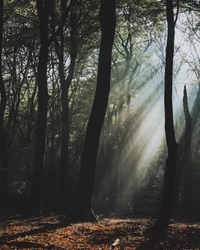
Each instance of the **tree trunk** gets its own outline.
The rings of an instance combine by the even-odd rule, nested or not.
[[[182,137],[179,143],[179,149],[177,155],[177,164],[176,171],[175,182],[174,193],[173,200],[172,211],[172,215],[177,216],[180,214],[180,195],[181,181],[183,176],[184,162],[183,156],[184,152],[184,148],[185,146],[183,140],[184,142],[184,138]]]
[[[47,9],[48,0],[37,0],[37,7],[39,20],[40,42],[41,43],[40,48],[39,56],[38,73],[38,110],[36,126],[36,135],[35,152],[33,169],[33,173],[31,191],[31,214],[36,215],[41,214],[42,183],[43,175],[44,159],[45,149],[46,127],[47,119],[47,108],[49,96],[47,86],[47,75],[48,53],[48,18],[49,14]]]
[[[59,193],[59,211],[64,213],[65,209],[65,205],[67,200],[68,194],[68,175],[69,155],[68,151],[69,141],[69,89],[73,79],[76,61],[77,55],[77,48],[76,29],[75,25],[76,21],[76,16],[71,10],[70,23],[70,29],[71,27],[70,38],[71,42],[70,61],[69,70],[67,78],[65,80],[64,60],[63,55],[64,57],[64,42],[63,27],[65,16],[66,10],[67,12],[66,6],[66,2],[61,5],[62,18],[60,32],[60,46],[56,40],[55,45],[57,55],[59,59],[59,78],[60,78],[62,94],[61,93],[62,113],[62,123],[61,146],[61,160],[60,164]],[[75,3],[73,1],[73,6]]]
[[[193,171],[193,167],[191,161],[191,151],[192,129],[192,119],[189,112],[186,85],[184,88],[183,103],[186,126],[186,128],[184,134],[181,140],[183,145],[179,146],[179,151],[177,159],[178,159],[178,168],[176,172],[176,176],[175,191],[173,205],[173,214],[176,215],[180,214],[180,210],[179,199],[181,183],[181,182],[183,178],[183,215],[187,217],[191,216],[193,199],[192,184]]]
[[[173,12],[173,0],[166,0],[167,19],[168,27],[166,54],[165,80],[165,92],[164,96],[165,116],[165,129],[166,139],[168,151],[168,157],[166,161],[166,165],[164,177],[164,184],[163,199],[161,205],[160,215],[155,225],[146,230],[152,233],[157,233],[161,235],[165,235],[167,231],[168,227],[173,198],[175,179],[175,174],[177,162],[177,154],[179,145],[177,143],[175,138],[175,134],[173,122],[173,115],[172,94],[173,62],[174,46],[175,24]]]
[[[4,129],[4,114],[6,106],[6,95],[4,83],[2,73],[2,57],[3,37],[3,25],[4,19],[3,21],[4,7],[4,1],[0,0],[0,199],[1,203],[0,208],[0,215],[2,215],[6,212],[7,194],[7,188],[8,180],[7,182],[8,170],[8,154],[6,146],[6,141]]]
[[[184,96],[183,100],[185,119],[186,124],[185,139],[185,147],[184,158],[183,163],[184,161],[183,178],[184,176],[183,183],[183,214],[188,217],[191,216],[193,199],[192,185],[193,169],[191,159],[191,148],[192,128],[192,119],[190,115],[188,106],[187,95],[186,86],[184,86]]]
[[[94,183],[95,172],[98,149],[99,145],[99,141],[101,130],[103,124],[108,102],[108,99],[110,87],[111,61],[112,53],[112,49],[114,38],[116,22],[115,11],[115,0],[101,0],[100,13],[100,21],[102,33],[101,38],[100,50],[98,68],[97,86],[93,104],[92,109],[88,123],[85,140],[84,148],[82,156],[81,165],[80,175],[75,203],[74,205],[73,216],[72,216],[74,221],[96,221],[95,217],[92,210],[92,202]]]

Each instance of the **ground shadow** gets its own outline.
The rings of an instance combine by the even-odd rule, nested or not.
[[[57,223],[47,223],[43,222],[39,223],[40,228],[34,228],[28,231],[17,233],[16,233],[12,235],[5,233],[0,237],[0,246],[4,245],[11,246],[16,246],[18,250],[19,249],[22,248],[22,249],[30,247],[40,248],[47,249],[49,248],[41,244],[33,243],[27,241],[21,242],[14,241],[20,237],[22,238],[26,236],[31,236],[39,234],[46,233],[53,231],[57,230],[56,229],[65,227],[69,226],[69,223],[65,221],[61,221]],[[26,217],[22,217],[24,216],[16,218],[15,219],[15,225],[17,225],[18,226],[23,224],[24,220],[26,220],[30,222],[34,222],[34,221],[38,223],[38,218]],[[4,221],[2,226],[4,227],[2,228],[6,228],[7,225],[9,225],[9,221]],[[49,249],[54,249],[53,246]]]

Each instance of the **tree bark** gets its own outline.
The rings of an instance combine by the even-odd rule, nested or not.
[[[49,98],[47,84],[47,75],[48,53],[48,24],[49,8],[50,0],[37,0],[37,8],[39,20],[40,44],[39,58],[38,71],[38,110],[36,126],[36,135],[35,152],[33,169],[33,173],[31,191],[31,214],[36,215],[40,215],[41,213],[42,181],[43,177],[44,158],[45,150],[46,127],[47,119],[47,107]]]
[[[173,205],[173,215],[179,215],[180,213],[180,207],[179,200],[181,184],[182,178],[183,180],[183,205],[182,214],[187,217],[191,216],[193,199],[192,183],[193,173],[193,168],[191,160],[191,153],[192,131],[192,119],[189,111],[187,93],[186,86],[184,86],[183,99],[183,104],[185,119],[186,127],[183,135],[181,139],[182,143],[180,143],[178,155],[178,159],[176,175],[175,191]]]
[[[192,119],[190,115],[188,106],[187,93],[186,86],[184,86],[184,93],[183,102],[185,118],[186,125],[185,138],[185,148],[184,157],[183,164],[184,162],[183,175],[184,179],[183,180],[183,215],[188,217],[191,216],[193,199],[192,185],[193,169],[192,163],[191,160],[191,148],[192,128]]]
[[[164,182],[163,199],[161,205],[160,215],[155,225],[148,229],[147,228],[147,232],[156,233],[161,235],[165,235],[167,231],[168,227],[173,198],[175,179],[175,174],[177,162],[178,145],[175,138],[175,134],[173,122],[173,106],[172,104],[173,68],[174,40],[175,32],[175,24],[173,10],[173,0],[166,0],[167,21],[168,25],[167,43],[166,52],[165,80],[164,106],[165,108],[165,132],[168,151],[168,157],[166,160],[166,165],[164,177]]]
[[[183,155],[185,152],[184,150],[185,146],[183,140],[184,142],[184,137],[182,137],[179,142],[179,147],[177,155],[177,163],[176,172],[175,181],[174,194],[173,199],[172,212],[171,212],[173,216],[177,216],[180,215],[180,194],[181,182],[183,175],[184,162]]]
[[[99,141],[101,130],[103,124],[108,102],[108,98],[110,89],[111,59],[112,55],[112,49],[114,38],[116,22],[115,11],[115,0],[101,0],[100,13],[100,21],[102,34],[101,35],[101,40],[99,58],[98,67],[97,86],[92,108],[87,128],[86,133],[84,148],[81,161],[81,167],[77,193],[72,216],[74,221],[97,221],[93,213],[92,204],[93,193],[96,164],[98,149],[99,145]]]
[[[4,12],[4,1],[0,0],[0,199],[1,203],[0,208],[0,215],[2,215],[6,212],[7,194],[7,188],[8,180],[7,182],[8,172],[8,154],[6,146],[6,141],[4,127],[4,114],[6,106],[6,99],[7,101],[4,83],[2,73],[2,57],[3,37],[3,26],[4,20],[3,16]]]
[[[70,6],[67,7],[67,0],[63,0],[61,3],[61,11],[62,15],[59,33],[60,37],[60,45],[55,36],[55,40],[54,38],[56,52],[59,60],[59,76],[61,85],[61,89],[62,93],[61,92],[62,115],[62,123],[61,146],[61,159],[60,163],[59,184],[59,211],[64,213],[65,209],[65,205],[67,200],[68,194],[68,178],[69,156],[68,148],[69,144],[69,88],[71,84],[73,79],[76,62],[77,54],[77,50],[76,27],[76,16],[73,12],[72,6],[76,5],[76,1],[70,2]],[[70,19],[70,29],[71,27],[70,36],[70,43],[71,47],[70,54],[70,61],[69,70],[67,78],[65,78],[64,55],[64,40],[63,27],[67,14],[67,17],[71,8]],[[55,28],[54,23],[53,25],[53,31]]]

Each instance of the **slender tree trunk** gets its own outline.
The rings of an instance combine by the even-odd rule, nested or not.
[[[166,167],[164,177],[164,187],[163,198],[161,206],[160,216],[157,223],[158,223],[161,231],[166,232],[168,228],[169,220],[172,204],[174,188],[175,176],[176,167],[177,163],[177,155],[179,146],[176,141],[173,120],[173,107],[172,102],[173,70],[173,63],[174,47],[175,25],[173,11],[173,0],[166,0],[167,17],[168,27],[168,31],[166,53],[166,57],[165,80],[165,96],[164,100],[165,110],[165,130],[168,152],[168,157],[166,161]]]
[[[69,87],[71,84],[73,77],[75,66],[76,55],[72,53],[71,54],[71,60],[69,72],[68,76],[66,80],[62,85],[62,126],[61,153],[60,174],[60,208],[62,212],[64,208],[64,204],[66,203],[68,194],[68,175],[69,155],[68,151],[69,141],[69,100],[68,95]]]
[[[185,119],[186,126],[185,131],[183,137],[181,141],[183,141],[182,146],[179,146],[178,161],[178,167],[176,175],[175,191],[173,209],[173,214],[177,215],[180,214],[179,197],[180,193],[181,181],[183,178],[183,215],[188,217],[191,216],[193,199],[192,184],[193,172],[193,168],[191,160],[191,153],[192,131],[192,119],[189,112],[187,93],[186,86],[184,86],[183,101],[183,103]]]
[[[6,141],[4,129],[4,114],[6,106],[6,95],[4,83],[2,73],[2,57],[3,37],[3,25],[4,19],[3,21],[4,7],[4,1],[0,0],[0,203],[1,201],[0,210],[0,215],[2,215],[6,212],[7,194],[7,186],[8,166],[8,155],[6,145]]]
[[[180,213],[180,192],[181,182],[183,175],[184,164],[183,157],[182,157],[184,153],[184,149],[185,145],[183,143],[184,138],[181,138],[180,142],[179,143],[179,148],[177,156],[177,164],[175,180],[174,195],[173,200],[172,211],[172,215],[178,216]]]
[[[80,175],[76,199],[74,206],[73,215],[73,221],[96,221],[95,217],[92,210],[92,203],[94,183],[95,172],[98,149],[99,145],[99,141],[101,130],[103,124],[108,102],[108,99],[110,87],[111,61],[112,53],[112,49],[114,38],[116,22],[115,11],[115,0],[101,0],[100,15],[100,22],[102,31],[100,49],[98,69],[97,86],[93,104],[86,132],[84,150],[82,155]]]
[[[71,44],[70,59],[70,63],[68,75],[65,80],[64,57],[64,40],[63,27],[65,16],[68,11],[66,8],[66,1],[62,1],[61,8],[62,16],[60,32],[60,46],[56,40],[55,45],[57,55],[59,59],[59,78],[60,78],[62,94],[61,93],[62,113],[62,124],[61,147],[61,160],[60,164],[59,193],[59,211],[64,213],[65,209],[65,205],[67,200],[68,194],[68,173],[69,155],[68,151],[69,141],[69,89],[73,79],[76,61],[77,51],[76,26],[75,28],[76,15],[71,10],[70,21],[70,26],[71,30],[70,35]],[[73,5],[76,3],[73,1]]]
[[[184,176],[183,183],[183,214],[188,217],[191,216],[193,199],[192,185],[193,169],[192,163],[191,160],[191,148],[192,128],[192,119],[190,115],[188,106],[187,93],[186,86],[184,86],[184,96],[183,100],[185,119],[186,124],[185,139],[185,147],[184,158],[183,163],[184,161],[184,167],[183,172],[184,170],[183,178]]]
[[[42,181],[43,177],[44,158],[45,150],[46,127],[47,119],[47,108],[49,96],[47,86],[47,74],[48,52],[48,14],[49,16],[48,9],[48,0],[37,0],[37,7],[39,20],[40,42],[41,43],[40,48],[39,56],[38,75],[38,110],[36,128],[36,137],[35,152],[34,161],[32,182],[31,191],[31,214],[37,215],[41,213]]]
[[[168,151],[168,157],[166,160],[166,165],[164,177],[164,184],[163,199],[161,205],[160,215],[155,225],[147,230],[147,231],[151,232],[155,232],[159,234],[165,235],[167,231],[168,227],[173,198],[175,179],[175,174],[177,162],[178,145],[175,138],[175,134],[173,122],[173,110],[172,99],[173,65],[174,44],[175,28],[175,24],[173,10],[173,0],[166,0],[167,19],[168,27],[166,54],[165,80],[165,92],[164,96],[165,116],[165,129],[166,139]]]
[[[77,46],[76,39],[72,38],[71,39],[71,50],[70,59],[71,59],[69,71],[68,75],[66,80],[62,86],[62,112],[63,110],[62,117],[62,135],[61,150],[61,154],[60,175],[60,202],[63,206],[65,201],[66,203],[66,198],[68,195],[68,175],[69,155],[68,151],[69,141],[69,102],[68,93],[70,85],[71,85],[74,73],[76,59],[77,51]]]

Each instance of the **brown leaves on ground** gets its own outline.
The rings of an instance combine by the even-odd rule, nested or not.
[[[80,223],[68,225],[60,223],[56,217],[38,218],[33,218],[25,219],[18,217],[10,218],[0,224],[0,249],[4,250],[5,249],[80,249],[84,250],[91,249],[97,250],[118,249],[134,250],[145,249],[149,250],[154,249],[172,250],[173,249],[200,249],[200,223],[184,223],[171,221],[171,223],[167,235],[165,239],[159,240],[152,239],[147,235],[144,234],[144,230],[153,222],[148,219],[143,218],[137,219],[103,219],[98,222],[100,223]]]

